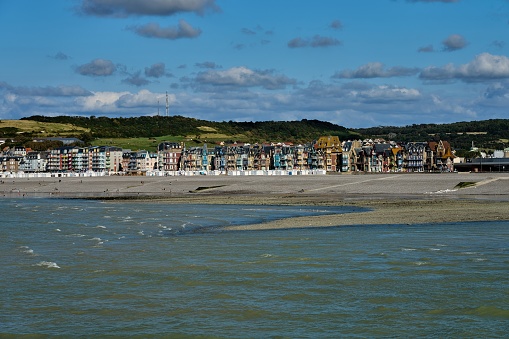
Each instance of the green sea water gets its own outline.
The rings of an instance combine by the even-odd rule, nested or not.
[[[22,335],[76,337],[276,338],[403,337],[505,338],[509,332],[509,222],[484,222],[404,226],[390,225],[339,227],[261,231],[223,232],[220,226],[265,221],[292,216],[351,212],[355,209],[313,207],[182,205],[139,203],[105,203],[93,201],[45,199],[2,199],[0,203],[0,337],[18,337]]]

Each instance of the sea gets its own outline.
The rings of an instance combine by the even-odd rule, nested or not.
[[[84,200],[4,198],[0,203],[0,337],[46,337],[229,338],[369,338],[375,337],[488,338],[509,337],[509,223],[505,221],[406,225],[374,225],[251,231],[224,231],[221,226],[255,223],[290,217],[356,212],[356,207],[321,207],[179,204],[144,202],[107,202]]]

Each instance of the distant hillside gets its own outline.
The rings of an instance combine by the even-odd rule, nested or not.
[[[216,122],[178,116],[164,117],[138,117],[124,118],[61,116],[56,117],[32,116],[18,120],[19,124],[0,125],[0,137],[12,137],[19,136],[21,132],[28,136],[75,136],[89,143],[100,144],[118,141],[119,145],[128,144],[133,147],[133,143],[125,140],[131,138],[151,140],[150,143],[145,142],[146,147],[155,148],[155,144],[161,140],[184,141],[189,144],[212,143],[220,141],[260,143],[265,142],[284,142],[307,143],[323,135],[337,135],[341,140],[371,138],[381,138],[403,142],[416,141],[446,140],[450,142],[454,149],[464,152],[470,149],[473,141],[475,146],[484,149],[502,149],[509,146],[509,119],[502,119],[444,124],[423,124],[400,127],[392,126],[383,126],[370,128],[350,129],[334,124],[317,120],[249,122]],[[35,126],[29,131],[27,126]]]
[[[151,117],[146,116],[126,118],[90,117],[78,117],[62,116],[56,117],[33,116],[22,119],[43,122],[70,124],[91,130],[90,134],[83,135],[87,142],[95,138],[137,138],[141,137],[152,138],[164,136],[178,136],[184,139],[193,139],[214,141],[218,139],[222,141],[255,142],[266,142],[275,141],[301,143],[309,142],[323,135],[337,135],[342,139],[360,138],[358,134],[340,126],[331,123],[314,120],[289,121],[243,122],[214,122],[179,116],[163,117],[159,116]]]
[[[436,140],[440,139],[449,141],[454,148],[460,150],[466,150],[470,149],[473,142],[476,147],[484,149],[502,149],[509,146],[509,119],[495,119],[491,120],[466,122],[460,122],[448,124],[425,124],[405,126],[404,127],[384,126],[354,130],[363,135],[373,137],[382,137],[405,142],[412,141],[421,141]]]

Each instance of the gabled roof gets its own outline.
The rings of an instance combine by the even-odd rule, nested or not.
[[[377,154],[379,153],[383,153],[388,150],[390,149],[390,144],[386,143],[377,143],[379,144],[374,144],[374,149]]]

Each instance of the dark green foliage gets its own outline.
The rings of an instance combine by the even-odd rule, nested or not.
[[[215,129],[218,133],[228,135],[233,138],[237,135],[244,135],[246,140],[232,140],[242,142],[286,141],[298,143],[307,143],[323,135],[336,135],[343,139],[359,138],[359,136],[343,127],[331,123],[314,120],[306,120],[285,122],[281,121],[251,122],[214,122],[179,116],[165,117],[158,116],[154,117],[111,118],[105,117],[79,117],[61,116],[55,117],[33,116],[22,119],[46,122],[73,124],[80,127],[89,128],[92,134],[82,134],[81,139],[88,143],[92,138],[123,138],[146,137],[157,137],[166,135],[177,136],[198,136],[204,133],[199,127],[207,126]]]
[[[372,137],[379,137],[388,138],[389,133],[396,140],[403,142],[418,141],[447,140],[455,149],[464,150],[469,150],[473,142],[476,147],[487,149],[500,149],[507,147],[500,139],[509,139],[509,119],[493,119],[491,120],[451,123],[452,124],[429,124],[411,125],[402,127],[384,126],[370,128],[358,129],[356,131],[364,135],[368,135]]]
[[[0,137],[16,137],[16,136],[19,131],[19,129],[14,127],[2,127],[4,128],[0,128]]]
[[[401,127],[389,126],[355,129],[347,129],[341,126],[324,121],[304,119],[300,121],[226,122],[216,122],[178,116],[164,117],[160,116],[150,117],[145,116],[126,118],[63,116],[53,117],[33,116],[22,119],[45,122],[66,123],[90,129],[91,133],[85,133],[79,138],[87,143],[96,138],[121,138],[173,136],[191,136],[196,138],[205,133],[199,128],[205,126],[213,128],[219,133],[229,136],[230,141],[247,142],[272,142],[276,141],[300,143],[306,143],[314,140],[321,136],[332,135],[339,136],[340,140],[371,138],[379,137],[402,142],[444,140],[449,141],[453,148],[466,153],[474,142],[475,146],[484,149],[501,149],[507,147],[501,140],[509,138],[509,119],[502,119],[444,124],[417,124]],[[239,139],[239,135],[246,136]]]

